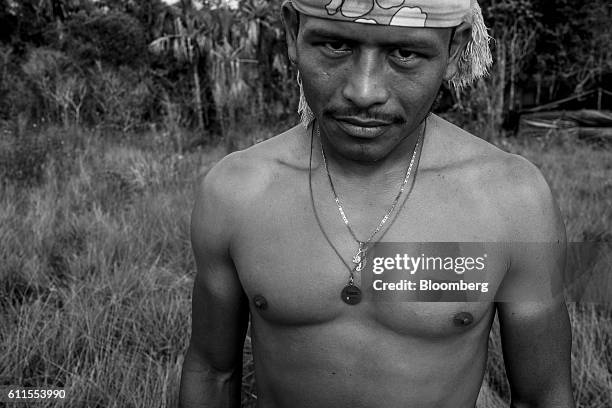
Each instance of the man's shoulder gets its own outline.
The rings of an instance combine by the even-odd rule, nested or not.
[[[199,185],[198,196],[208,197],[213,196],[225,204],[238,203],[257,198],[275,180],[286,165],[298,166],[303,160],[299,159],[301,147],[299,141],[302,131],[296,127],[243,150],[231,153],[220,160],[205,174]]]
[[[537,167],[520,155],[509,153],[486,141],[437,116],[434,124],[435,128],[434,139],[431,143],[430,151],[435,152],[434,158],[426,165],[438,169],[447,169],[458,175],[475,177],[501,183],[509,182],[511,186],[521,186],[538,184],[544,181]]]
[[[507,152],[482,139],[475,136],[444,120],[439,120],[440,131],[438,143],[444,145],[445,157],[439,158],[449,169],[448,173],[459,183],[472,189],[494,205],[506,219],[511,227],[511,238],[527,240],[538,240],[557,235],[564,235],[558,208],[550,188],[541,171],[532,163],[522,156]]]

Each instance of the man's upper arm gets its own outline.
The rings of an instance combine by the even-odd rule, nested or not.
[[[533,166],[520,160],[517,168],[519,185],[516,203],[519,207],[513,213],[516,218],[514,224],[516,228],[511,239],[515,242],[510,247],[510,267],[503,285],[511,285],[504,301],[497,305],[499,317],[504,358],[512,395],[513,407],[573,407],[570,370],[571,340],[571,330],[562,290],[562,263],[564,259],[566,241],[565,228],[558,209],[549,188],[539,171]]]
[[[191,239],[197,270],[194,284],[192,304],[192,330],[190,346],[191,357],[196,357],[211,370],[221,373],[230,373],[236,369],[241,369],[243,343],[248,321],[248,304],[230,255],[230,242],[236,223],[235,214],[238,209],[239,199],[236,189],[231,184],[236,181],[230,158],[226,158],[211,170],[199,186],[191,221]]]

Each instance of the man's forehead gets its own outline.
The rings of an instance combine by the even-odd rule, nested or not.
[[[442,29],[415,27],[405,27],[381,25],[370,25],[364,26],[350,22],[340,21],[320,18],[307,15],[300,20],[300,29],[304,38],[308,40],[322,39],[333,40],[351,41],[381,45],[389,45],[400,46],[404,45],[430,47],[436,47],[438,43],[446,43],[451,29]]]
[[[324,19],[329,19],[339,21],[387,26],[410,27],[421,27],[444,28],[457,26],[463,22],[470,20],[471,0],[287,0],[292,3],[295,9],[303,14]]]

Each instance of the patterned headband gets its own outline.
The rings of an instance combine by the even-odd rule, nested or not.
[[[292,0],[295,9],[304,14],[317,17],[345,21],[349,21],[361,23],[409,27],[455,27],[470,17],[470,0],[432,0],[428,1],[420,0]]]
[[[470,24],[472,28],[472,37],[460,58],[457,74],[448,81],[457,89],[463,88],[480,78],[486,75],[492,62],[492,57],[489,45],[489,38],[480,7],[477,0],[288,0],[298,12],[308,15],[321,18],[367,24],[373,24],[408,27],[433,27],[440,28],[457,26],[464,22]]]

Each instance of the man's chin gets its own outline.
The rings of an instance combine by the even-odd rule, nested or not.
[[[393,149],[387,149],[383,146],[379,146],[376,144],[374,139],[356,139],[357,142],[349,144],[343,144],[334,148],[338,154],[347,160],[362,164],[374,164],[387,157]]]

